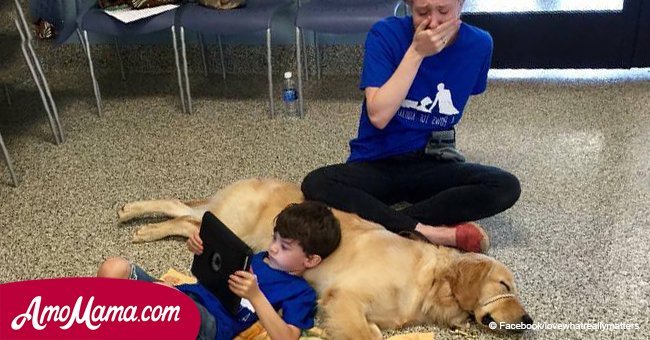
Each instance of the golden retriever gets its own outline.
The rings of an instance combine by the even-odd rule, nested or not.
[[[486,326],[493,322],[498,326],[533,323],[517,297],[517,289],[511,272],[501,263],[487,256],[473,253],[461,253],[454,249],[403,238],[353,214],[334,210],[335,215],[340,221],[342,229],[342,241],[340,247],[317,267],[306,272],[305,277],[315,287],[320,297],[319,304],[324,330],[333,339],[381,339],[381,330],[420,324],[435,324],[465,329],[472,314],[478,323]],[[274,217],[287,205],[304,199],[299,187],[293,184],[271,179],[250,179],[237,182],[221,190],[210,199],[185,202],[174,200],[141,201],[127,204],[117,212],[121,222],[143,215],[162,214],[173,218],[164,222],[146,225],[135,231],[133,242],[153,241],[172,235],[188,236],[198,228],[204,211],[210,211],[217,216],[256,251],[264,250],[271,240]]]

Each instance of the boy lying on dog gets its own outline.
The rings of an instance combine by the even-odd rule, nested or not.
[[[192,298],[196,303],[200,313],[201,323],[197,339],[231,339],[255,323],[258,319],[269,335],[271,339],[299,339],[302,329],[313,328],[317,296],[313,289],[302,276],[305,271],[318,265],[338,247],[341,239],[340,224],[329,208],[321,203],[308,201],[298,204],[291,204],[279,213],[275,222],[273,240],[266,251],[254,254],[251,265],[251,272],[239,271],[229,277],[229,287],[237,295],[249,301],[253,308],[242,306],[236,316],[232,316],[206,288],[199,284],[180,285],[176,287]],[[102,263],[97,273],[98,277],[133,279],[153,282],[158,281],[148,274],[140,267],[123,258],[113,257]],[[201,254],[203,249],[198,230],[187,241],[188,249],[195,254]],[[277,313],[282,309],[282,317]]]

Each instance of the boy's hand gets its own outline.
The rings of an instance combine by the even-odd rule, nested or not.
[[[430,18],[427,18],[417,27],[413,38],[412,46],[422,57],[426,57],[437,54],[445,48],[451,39],[460,28],[460,19],[456,18],[443,23],[434,29],[429,29],[428,26],[430,23]]]
[[[238,296],[250,300],[252,300],[260,294],[261,294],[258,284],[256,275],[253,274],[251,268],[251,272],[243,271],[238,271],[231,275],[228,282],[230,290]]]
[[[186,243],[189,250],[196,255],[200,255],[203,251],[203,246],[202,241],[199,235],[199,229],[197,229],[188,239]]]

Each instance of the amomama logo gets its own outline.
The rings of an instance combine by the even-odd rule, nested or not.
[[[138,281],[89,278],[66,278],[19,282],[0,285],[0,339],[14,339],[39,337],[58,338],[82,337],[103,338],[123,337],[134,338],[165,338],[194,339],[198,331],[199,319],[197,307],[191,299],[175,289],[155,284]],[[2,326],[10,324],[11,328]]]
[[[140,320],[138,316],[138,308],[135,306],[93,306],[94,296],[89,299],[85,307],[83,312],[81,312],[82,308],[83,297],[79,297],[72,309],[68,306],[45,306],[41,308],[42,296],[36,296],[31,302],[26,312],[17,316],[11,323],[12,330],[20,330],[26,322],[32,320],[31,324],[35,329],[40,330],[44,329],[49,322],[66,323],[59,328],[66,330],[70,328],[74,323],[83,324],[90,330],[95,330],[99,328],[103,322],[136,322]],[[156,317],[150,318],[154,321],[179,321],[178,315],[180,311],[180,306],[166,306],[163,313],[158,313]],[[157,309],[163,310],[161,306],[157,306],[152,309],[152,313]]]

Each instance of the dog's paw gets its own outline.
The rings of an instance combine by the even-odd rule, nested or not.
[[[379,340],[383,339],[383,336],[381,330],[378,326],[378,325],[374,323],[370,323],[369,325],[369,329],[371,334],[371,339],[375,339]]]
[[[451,328],[454,330],[460,331],[460,332],[468,330],[470,327],[471,326],[469,320],[464,320],[466,321],[460,321],[452,323]]]
[[[133,208],[132,210],[130,203],[129,205],[128,203],[123,206],[117,210],[118,220],[120,223],[125,222],[130,220],[134,217]]]
[[[157,237],[153,232],[152,234],[152,229],[148,226],[150,225],[146,225],[139,228],[133,233],[132,242],[135,243],[141,243],[153,241],[160,239],[160,237]]]

